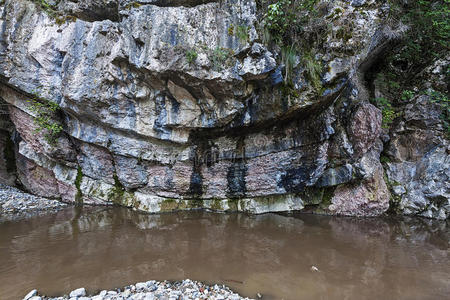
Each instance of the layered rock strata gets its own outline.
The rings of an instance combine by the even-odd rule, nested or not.
[[[373,0],[362,5],[360,1],[337,1],[322,4],[320,12],[330,23],[331,29],[325,33],[323,47],[315,52],[314,58],[322,67],[320,91],[314,87],[299,54],[292,73],[295,93],[286,93],[282,83],[286,71],[278,50],[265,47],[260,27],[260,11],[254,0],[181,1],[53,1],[54,9],[64,16],[63,20],[40,8],[36,2],[24,0],[5,0],[0,6],[0,94],[3,114],[0,147],[9,157],[0,161],[1,181],[10,184],[15,181],[34,194],[77,204],[123,205],[150,212],[197,208],[255,213],[302,210],[341,215],[372,216],[383,214],[389,207],[390,194],[379,157],[384,145],[380,140],[382,118],[380,110],[370,104],[363,76],[395,36],[383,21],[387,17],[385,8]],[[64,128],[53,143],[45,138],[45,130],[37,131],[36,112],[31,105],[37,99],[53,102],[61,109],[51,118]],[[438,198],[448,202],[448,186],[441,186]],[[233,34],[235,26],[246,26],[245,37]],[[392,163],[388,171],[389,177],[395,177],[393,169],[405,166]],[[337,33],[344,29],[350,32],[351,38],[344,38]],[[438,216],[445,218],[449,212],[448,205]],[[397,180],[406,183],[408,176]],[[411,212],[406,203],[403,210]],[[448,154],[444,162],[448,168]]]

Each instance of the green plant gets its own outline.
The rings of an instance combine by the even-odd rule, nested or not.
[[[62,25],[66,23],[67,22],[75,22],[77,19],[77,17],[72,15],[65,15],[57,10],[57,4],[60,1],[56,1],[56,4],[50,4],[48,1],[44,0],[32,0],[36,3],[37,3],[40,8],[47,13],[47,15],[53,18],[54,18],[56,24],[58,25]]]
[[[292,81],[292,76],[298,53],[301,58],[300,64],[304,67],[307,79],[310,81],[316,91],[320,92],[322,88],[320,77],[322,71],[322,67],[321,63],[314,59],[313,50],[322,40],[319,33],[326,22],[317,16],[315,6],[318,0],[308,0],[290,1],[292,0],[267,1],[261,0],[262,9],[266,4],[266,11],[263,17],[262,24],[262,32],[263,42],[269,46],[274,43],[278,45],[281,49],[281,60],[285,67],[283,90],[283,94],[292,95],[296,95]]]
[[[228,28],[228,34],[229,36],[233,36],[234,34],[234,26],[232,23]]]
[[[298,0],[294,1],[288,0],[280,0],[278,1],[263,1],[263,6],[268,2],[266,13],[264,14],[262,23],[264,27],[270,34],[271,40],[272,40],[279,45],[291,45],[298,41],[304,30],[304,26],[310,19],[315,12],[314,8],[318,0]]]
[[[269,5],[268,4],[268,9],[264,17],[264,25],[272,35],[276,43],[282,43],[284,37],[288,31],[288,30],[293,24],[295,19],[295,15],[289,8],[291,4],[291,0],[281,0]]]
[[[389,0],[390,7],[388,22],[390,26],[394,27],[401,23],[408,25],[408,29],[402,39],[398,39],[395,46],[391,48],[384,58],[378,65],[383,66],[375,78],[374,85],[382,92],[383,98],[377,99],[376,104],[383,112],[383,127],[387,127],[397,115],[393,107],[400,112],[406,103],[416,95],[422,94],[432,86],[433,89],[438,89],[442,91],[428,91],[431,101],[440,104],[442,111],[441,119],[447,136],[450,137],[448,92],[444,85],[435,85],[433,80],[426,78],[429,74],[427,70],[439,59],[448,57],[449,53],[450,27],[450,0],[423,0],[411,1]],[[450,78],[448,72],[444,81]]]
[[[30,110],[34,113],[34,122],[37,127],[35,130],[37,132],[44,132],[43,134],[46,141],[51,145],[55,145],[57,137],[59,136],[63,129],[63,128],[58,119],[57,113],[61,110],[58,104],[49,100],[41,98],[36,92],[29,101],[29,106]]]
[[[297,54],[296,49],[293,44],[289,46],[285,46],[281,48],[281,52],[282,62],[285,66],[285,70],[284,81],[287,85],[288,84],[292,83],[292,74],[294,66],[296,62]]]
[[[229,49],[221,48],[222,47],[217,47],[213,52],[211,58],[212,64],[213,62],[213,69],[217,71],[221,71],[227,60],[229,58],[231,53],[230,53]]]
[[[414,91],[409,90],[405,90],[402,92],[401,99],[401,100],[406,101],[407,101],[414,97],[415,94]]]
[[[65,16],[55,16],[55,21],[57,25],[62,25],[66,23],[67,22],[75,22],[77,19],[77,17],[68,15],[63,15]]]
[[[42,10],[43,10],[49,15],[53,17],[56,17],[57,13],[56,6],[48,3],[46,0],[34,0],[34,2],[36,2]]]
[[[394,120],[398,115],[393,108],[392,105],[387,98],[381,97],[373,99],[372,98],[372,103],[380,109],[381,109],[382,113],[382,127],[386,129],[389,129],[391,125]]]
[[[441,0],[437,1],[423,0],[409,1],[403,9],[399,9],[403,5],[397,0],[390,1],[393,18],[410,25],[405,37],[398,46],[399,51],[392,57],[392,60],[405,62],[411,74],[419,73],[423,66],[427,65],[436,58],[442,57],[446,53],[448,53],[450,37],[450,0]]]
[[[445,132],[447,138],[450,138],[450,99],[447,95],[443,93],[438,91],[431,90],[426,93],[431,97],[431,102],[439,104],[441,108],[441,113],[440,117],[442,121]]]
[[[249,39],[249,32],[248,34],[249,29],[248,26],[242,25],[238,25],[235,30],[235,36],[241,41],[239,42],[246,44]]]
[[[125,7],[125,9],[129,9],[127,10],[134,8],[138,8],[142,5],[141,4],[135,1],[135,2],[128,3]]]
[[[197,52],[195,52],[197,51],[193,49],[186,51],[186,59],[189,64],[190,64],[194,63],[198,56]]]
[[[391,159],[387,156],[383,154],[381,154],[380,158],[380,162],[383,163],[390,163],[391,161]]]
[[[320,75],[322,71],[322,66],[314,57],[312,53],[313,52],[305,52],[303,55],[303,64],[305,67],[307,74],[308,78],[316,91],[320,91],[322,88],[322,84],[320,79]]]

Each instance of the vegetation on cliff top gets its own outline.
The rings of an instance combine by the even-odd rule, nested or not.
[[[440,59],[448,57],[449,53],[450,29],[450,0],[429,1],[423,0],[411,1],[406,4],[402,1],[396,0],[390,0],[390,20],[395,23],[402,23],[408,25],[408,30],[405,35],[385,58],[379,64],[382,68],[376,76],[375,83],[382,91],[383,97],[376,98],[372,102],[383,110],[383,126],[388,129],[394,118],[400,115],[395,107],[401,107],[417,94],[429,94],[431,101],[438,103],[442,109],[442,120],[447,136],[450,136],[450,122],[448,83],[450,79],[450,66],[446,65],[444,71],[446,77],[443,84],[430,82],[429,78],[425,78],[427,69]]]
[[[315,7],[319,0],[303,0],[299,1],[283,0],[278,1],[266,0],[260,0],[259,4],[265,13],[262,21],[263,29],[263,40],[267,45],[275,44],[281,48],[281,61],[285,66],[284,83],[283,90],[292,95],[296,95],[292,81],[292,76],[294,65],[298,57],[306,72],[307,77],[316,91],[320,92],[322,85],[320,78],[322,67],[321,63],[315,60],[315,49],[318,48],[321,41],[318,37],[318,33],[324,28],[319,23],[318,13]]]

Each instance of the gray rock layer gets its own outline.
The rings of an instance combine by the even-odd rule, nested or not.
[[[323,66],[322,88],[319,94],[308,81],[307,70],[298,63],[294,66],[295,95],[286,95],[279,86],[284,70],[278,50],[270,50],[261,43],[260,22],[261,14],[254,0],[194,1],[190,0],[170,1],[54,1],[55,9],[63,19],[43,10],[32,0],[7,0],[0,3],[0,95],[4,116],[0,134],[0,150],[14,154],[8,161],[0,159],[0,179],[8,185],[15,181],[34,194],[59,199],[65,202],[103,205],[118,204],[149,212],[157,212],[201,207],[221,211],[242,211],[257,213],[306,209],[329,214],[371,216],[382,214],[388,209],[390,196],[379,159],[383,147],[379,138],[381,133],[381,112],[368,102],[367,92],[362,80],[363,74],[390,40],[383,29],[384,9],[374,1],[337,1],[323,3],[323,18],[332,18],[331,26],[314,58]],[[65,128],[53,145],[44,138],[45,131],[36,132],[35,113],[29,100],[37,97],[56,103],[62,108],[54,118]],[[448,188],[439,176],[437,197],[423,192],[421,183],[415,184],[413,198],[422,197],[448,203]],[[229,32],[237,25],[245,26],[248,37],[244,40]],[[415,200],[406,197],[401,207],[406,213],[417,212],[410,207]],[[344,28],[350,30],[352,38],[345,41],[335,33]],[[432,165],[422,160],[424,172],[434,176]],[[439,218],[448,216],[448,206],[440,205]],[[439,150],[434,150],[448,167],[448,158]],[[403,170],[411,165],[404,164],[391,167]]]

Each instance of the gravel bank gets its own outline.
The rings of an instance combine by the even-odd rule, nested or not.
[[[153,281],[141,282],[134,285],[127,286],[122,289],[108,291],[104,290],[95,295],[88,296],[86,290],[82,288],[77,289],[64,296],[54,298],[40,295],[37,290],[33,290],[22,299],[27,300],[66,300],[64,299],[76,300],[142,300],[165,299],[170,300],[193,299],[226,300],[225,299],[235,300],[248,299],[240,296],[232,291],[227,287],[223,285],[217,285],[209,286],[199,282],[187,279],[179,282],[174,282],[162,281],[164,282]]]
[[[16,188],[0,184],[0,218],[5,218],[9,219],[13,216],[20,216],[29,215],[40,212],[45,211],[53,211],[68,207],[67,204],[54,200],[35,196],[24,192]]]

